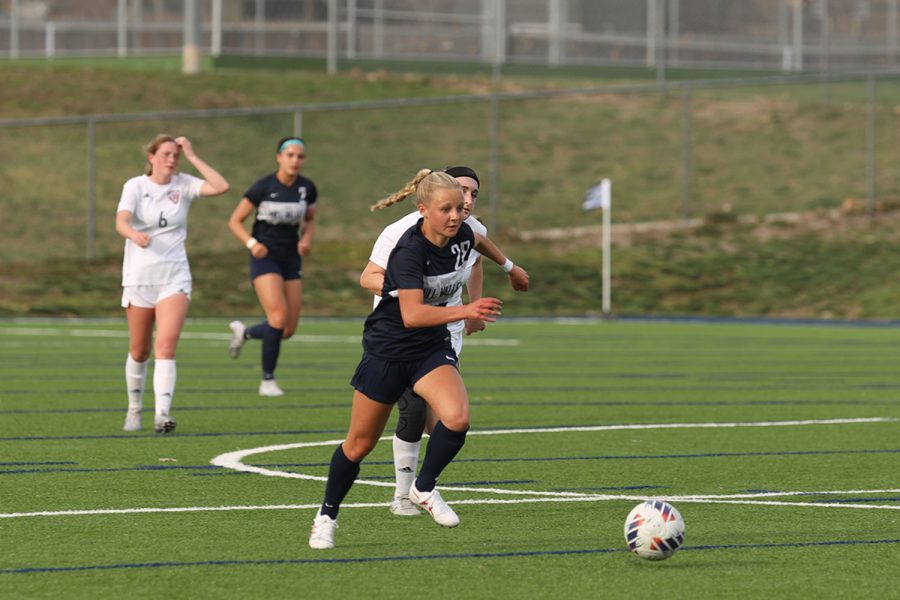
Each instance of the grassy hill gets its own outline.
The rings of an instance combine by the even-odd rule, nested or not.
[[[701,227],[677,227],[684,212],[679,169],[684,98],[677,94],[620,94],[611,87],[653,75],[639,71],[572,71],[506,74],[500,91],[578,87],[598,90],[569,97],[508,101],[501,104],[499,163],[495,191],[487,177],[479,211],[498,220],[491,236],[533,275],[533,292],[512,296],[498,271],[489,269],[487,292],[504,297],[509,315],[578,315],[599,313],[600,283],[599,239],[521,240],[521,232],[549,227],[566,228],[596,224],[599,215],[580,211],[582,191],[602,173],[614,178],[614,222],[673,221],[668,231],[617,238],[614,250],[613,304],[616,314],[756,315],[825,318],[900,318],[900,293],[889,277],[899,259],[892,208],[900,198],[899,85],[880,84],[876,109],[879,209],[874,215],[859,212],[865,194],[865,86],[854,82],[830,84],[825,99],[820,85],[713,87],[691,97],[691,215],[702,219]],[[84,262],[84,127],[4,128],[0,137],[0,178],[8,183],[5,217],[0,224],[0,316],[40,315],[117,316],[121,242],[111,225],[121,183],[141,169],[140,145],[158,130],[189,133],[200,153],[227,175],[234,189],[224,198],[196,204],[192,212],[189,250],[196,282],[192,316],[259,313],[246,273],[245,254],[224,226],[228,215],[250,182],[273,167],[271,142],[290,126],[289,118],[254,118],[154,121],[97,126],[97,260]],[[368,213],[368,204],[397,187],[419,167],[466,161],[485,172],[491,156],[487,139],[488,102],[433,107],[305,114],[304,134],[312,143],[307,172],[323,190],[315,253],[306,263],[306,315],[365,315],[370,300],[355,284],[376,233],[403,210]],[[136,60],[15,61],[1,65],[0,114],[8,118],[311,104],[393,98],[484,94],[495,85],[486,75],[353,69],[332,79],[302,63],[228,64],[194,77],[181,76],[173,59]],[[763,226],[738,219],[788,211],[811,216],[794,222]],[[835,212],[843,204],[854,208],[848,213]],[[34,185],[49,178],[55,186]]]

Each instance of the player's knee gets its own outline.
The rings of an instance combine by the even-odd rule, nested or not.
[[[446,418],[440,419],[446,428],[459,432],[468,430],[470,425],[469,415],[467,410],[456,414],[450,415]]]
[[[159,359],[171,359],[175,357],[178,339],[157,338],[154,349],[156,358]]]
[[[129,351],[132,358],[135,362],[141,363],[145,362],[149,359],[150,353],[149,348],[143,347],[139,348],[131,347]]]
[[[346,456],[351,462],[361,462],[374,448],[377,442],[377,437],[373,438],[367,437],[353,436],[347,438],[343,445],[343,449]]]

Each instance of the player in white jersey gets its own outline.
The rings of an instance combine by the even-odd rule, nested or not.
[[[431,431],[433,424],[433,416],[426,412],[426,403],[408,388],[397,402],[399,416],[393,440],[393,453],[396,479],[395,492],[390,509],[393,514],[400,516],[412,516],[421,514],[408,497],[408,492],[416,474],[423,430]],[[375,294],[374,306],[380,302],[385,272],[390,254],[403,234],[418,222],[421,215],[415,211],[387,226],[376,240],[367,265],[360,278],[360,285]],[[463,212],[466,223],[480,236],[487,237],[487,228],[472,215],[480,189],[480,182],[475,170],[465,166],[446,167],[443,171],[454,177],[462,186],[464,202]],[[465,266],[463,280],[466,284],[470,302],[481,299],[483,278],[481,254],[472,249]],[[461,353],[463,333],[470,334],[485,329],[484,321],[475,319],[447,323],[452,345],[458,357]],[[525,292],[528,288],[528,274],[509,260],[503,267],[508,273],[514,289]],[[447,306],[463,306],[461,286],[448,302]]]
[[[167,433],[175,429],[175,422],[170,413],[176,378],[175,354],[177,343],[187,315],[192,288],[192,279],[185,248],[188,214],[192,202],[196,197],[220,195],[228,191],[229,185],[223,176],[196,155],[188,138],[159,134],[146,147],[147,166],[144,175],[130,179],[124,184],[116,215],[116,230],[125,240],[122,284],[123,288],[122,305],[126,310],[130,338],[125,370],[128,401],[124,431],[140,431],[144,388],[155,323],[156,329],[153,387],[155,398],[154,428],[157,433]],[[177,172],[182,153],[201,175],[203,179]]]

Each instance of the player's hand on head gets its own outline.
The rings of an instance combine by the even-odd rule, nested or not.
[[[193,151],[192,144],[189,139],[184,136],[177,136],[174,141],[180,147],[182,152],[185,156],[189,156],[193,155]]]
[[[528,291],[529,287],[529,275],[524,269],[516,265],[508,274],[513,289],[517,291]]]

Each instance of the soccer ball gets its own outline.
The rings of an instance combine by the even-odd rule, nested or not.
[[[663,560],[672,556],[683,543],[685,535],[685,523],[677,509],[668,503],[658,500],[648,500],[635,506],[627,516],[624,526],[624,536],[628,547],[635,555],[648,560]]]

